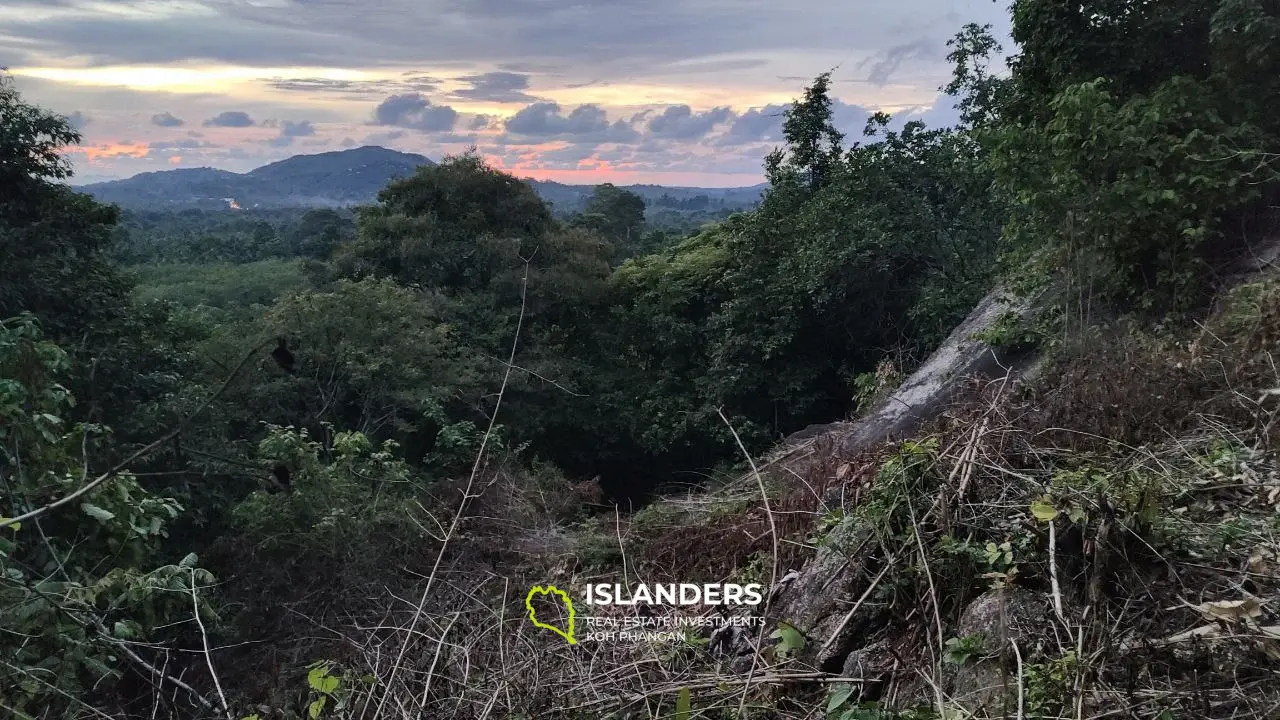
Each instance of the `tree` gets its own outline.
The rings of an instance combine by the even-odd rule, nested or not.
[[[827,72],[818,76],[805,91],[803,98],[785,109],[783,131],[788,144],[785,151],[777,150],[766,160],[766,172],[771,183],[780,184],[784,174],[793,174],[810,191],[819,190],[827,183],[840,160],[844,135],[835,128],[833,121],[832,101],[829,95],[831,73]]]
[[[66,147],[80,142],[80,135],[72,129],[67,119],[23,102],[9,76],[0,74],[0,189],[0,317],[10,317],[26,310],[35,314],[51,337],[81,342],[85,333],[101,334],[106,328],[118,322],[127,308],[130,286],[107,259],[106,254],[119,213],[114,207],[105,206],[61,183],[71,176],[71,167],[62,154]]]
[[[624,250],[629,246],[639,243],[645,223],[646,202],[636,193],[606,183],[596,187],[591,196],[582,215],[575,218],[574,224],[597,231],[617,247]]]
[[[1280,85],[1280,5],[1256,0],[1178,1],[1158,4],[1100,0],[1071,4],[1040,0],[1019,0],[1013,7],[1013,36],[1022,49],[1010,62],[1012,73],[998,103],[999,120],[988,133],[989,157],[1001,192],[1017,201],[1006,234],[1011,245],[1024,253],[1039,253],[1052,272],[1126,309],[1161,313],[1192,308],[1210,297],[1211,264],[1234,251],[1263,225],[1280,187],[1265,153],[1280,140],[1280,122],[1275,101]]]
[[[439,165],[419,167],[416,175],[390,184],[379,193],[377,204],[360,210],[357,216],[357,237],[335,257],[340,274],[350,278],[370,274],[388,275],[402,282],[455,291],[484,289],[523,255],[531,255],[538,239],[556,225],[550,211],[527,183],[487,166],[480,157],[470,154],[445,158]]]

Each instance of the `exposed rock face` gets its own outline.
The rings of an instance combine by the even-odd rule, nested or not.
[[[920,368],[891,395],[858,420],[809,427],[787,439],[772,461],[795,468],[806,462],[805,449],[819,442],[828,442],[842,455],[851,456],[886,440],[905,437],[942,410],[955,393],[962,377],[1015,374],[1030,366],[1034,358],[1026,354],[1001,353],[975,337],[1010,313],[1025,319],[1035,310],[1033,301],[1011,298],[999,289],[989,294]],[[809,640],[799,659],[824,670],[839,671],[850,653],[870,631],[883,625],[884,618],[873,603],[865,603],[846,623],[845,618],[880,569],[869,566],[871,527],[856,527],[848,521],[831,532],[828,541],[783,590],[771,614],[796,626]]]
[[[987,295],[962,323],[956,328],[926,362],[907,378],[894,393],[849,427],[842,429],[839,448],[846,454],[855,453],[887,438],[900,438],[913,432],[925,421],[935,416],[954,395],[958,385],[957,380],[970,376],[997,376],[1009,372],[1015,376],[1030,364],[1026,353],[1008,353],[997,350],[975,337],[1011,312],[1022,320],[1028,318],[1036,307],[1031,300],[1011,297],[1000,288]]]

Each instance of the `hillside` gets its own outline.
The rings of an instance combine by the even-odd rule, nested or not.
[[[1016,57],[1003,57],[990,27],[967,25],[949,45],[962,123],[938,130],[876,114],[856,142],[840,131],[836,75],[821,73],[783,113],[784,144],[761,160],[769,185],[759,205],[683,234],[652,229],[635,194],[598,186],[585,213],[564,219],[534,187],[473,153],[427,163],[380,149],[294,159],[250,174],[179,174],[188,198],[250,185],[284,198],[333,196],[298,179],[359,191],[363,173],[414,171],[361,209],[303,208],[118,210],[63,185],[73,120],[25,103],[0,73],[0,564],[0,718],[172,720],[1268,720],[1280,718],[1280,27],[1280,5],[1243,0],[1012,2]],[[649,187],[654,206],[709,216],[712,197]]]
[[[353,149],[290,157],[243,173],[207,168],[169,170],[144,173],[126,179],[81,185],[77,188],[103,202],[116,204],[127,209],[179,209],[185,207],[227,207],[231,198],[242,208],[339,207],[373,202],[379,190],[391,180],[411,175],[419,166],[436,164],[426,157],[375,146],[366,146]],[[652,206],[686,209],[746,209],[760,200],[765,184],[742,188],[701,188],[648,185],[626,186]],[[544,200],[560,213],[581,211],[595,187],[525,179]]]

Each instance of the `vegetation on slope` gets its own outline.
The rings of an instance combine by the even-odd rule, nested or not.
[[[112,249],[120,214],[68,189],[58,150],[79,140],[63,119],[25,104],[6,81],[0,91],[0,526],[0,710],[18,717],[654,717],[900,717],[1019,716],[1262,717],[1274,703],[1275,492],[1277,281],[1271,276],[1220,296],[1229,263],[1276,230],[1280,8],[1258,0],[1148,4],[1019,0],[1012,5],[1017,53],[1006,76],[987,66],[994,44],[983,28],[967,27],[950,45],[965,122],[947,131],[873,118],[859,143],[834,131],[825,74],[786,112],[787,145],[764,160],[771,186],[761,206],[670,244],[642,229],[633,197],[604,187],[578,219],[559,220],[527,185],[463,155],[390,184],[351,220],[334,213],[194,234],[170,243],[138,224]],[[922,359],[998,280],[1050,298],[1030,327],[1002,328],[989,339],[1039,344],[1047,363],[1030,382],[981,384],[913,440],[848,457],[820,442],[804,460],[734,482],[731,467],[792,431],[848,414]],[[774,551],[798,589],[780,589],[763,646],[742,636],[713,652],[697,633],[676,644],[569,646],[529,631],[518,595],[537,582],[640,576],[773,581]],[[142,298],[118,262],[232,263],[174,303],[161,287],[182,268],[148,269]],[[850,608],[866,599],[837,631],[815,632],[816,603]],[[835,590],[800,591],[822,573],[840,582]],[[271,284],[262,268],[299,263]],[[675,499],[652,498],[682,483],[694,486]]]

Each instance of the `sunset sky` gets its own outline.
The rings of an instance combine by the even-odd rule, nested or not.
[[[6,0],[0,6],[0,67],[8,67],[27,100],[68,116],[85,137],[72,156],[80,183],[162,169],[209,166],[241,172],[284,157],[371,144],[438,157],[475,145],[492,163],[518,175],[569,182],[651,182],[672,185],[729,186],[759,183],[763,156],[780,140],[780,111],[814,75],[832,68],[841,129],[857,135],[868,111],[883,110],[946,125],[956,113],[936,89],[949,78],[945,42],[966,22],[991,23],[1001,39],[1007,34],[1006,3],[989,0],[322,0]]]

